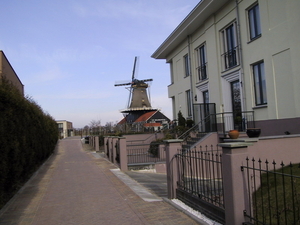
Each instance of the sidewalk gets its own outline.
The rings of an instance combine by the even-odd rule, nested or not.
[[[112,225],[125,224],[131,225],[140,224],[198,224],[191,218],[171,205],[164,201],[159,200],[156,196],[148,201],[138,195],[121,180],[116,175],[127,176],[123,174],[112,164],[103,158],[95,157],[92,153],[83,150],[81,142],[79,138],[68,138],[60,141],[57,149],[55,153],[39,170],[9,203],[0,212],[0,224],[23,225],[66,225],[70,224],[79,225],[108,224]]]

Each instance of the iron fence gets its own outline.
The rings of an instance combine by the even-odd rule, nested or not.
[[[176,194],[177,192],[177,198],[186,204],[202,212],[208,216],[222,223],[224,222],[225,218],[223,191],[222,166],[222,154],[218,149],[214,150],[212,146],[204,149],[197,150],[197,149],[187,151],[183,149],[179,151],[176,156],[178,175],[178,180]]]
[[[245,216],[249,218],[252,224],[300,224],[300,165],[292,164],[285,166],[282,162],[279,166],[274,160],[271,164],[267,161],[263,162],[260,160],[251,159],[247,158],[247,165],[241,167],[241,169],[245,175],[248,194],[248,206],[244,213]]]
[[[254,112],[252,111],[241,111],[243,112],[235,113],[231,112],[227,112],[215,114],[217,123],[217,129],[218,133],[222,133],[225,134],[230,130],[235,129],[241,131],[246,131],[247,128],[255,128]]]
[[[161,146],[161,145],[155,149],[148,147],[136,149],[128,149],[127,151],[127,155],[128,165],[138,164],[149,163],[153,163],[162,162],[166,161],[165,146]]]

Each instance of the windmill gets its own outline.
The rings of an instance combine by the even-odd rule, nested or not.
[[[150,85],[146,82],[150,82],[154,80],[152,79],[148,79],[138,80],[136,77],[136,71],[137,57],[135,57],[131,81],[124,83],[115,84],[114,86],[130,86],[126,88],[129,90],[129,98],[127,106],[127,110],[126,110],[122,112],[127,112],[143,110],[153,110],[150,103],[147,92],[147,89]]]
[[[161,128],[163,122],[167,122],[171,121],[157,109],[152,108],[148,97],[147,90],[149,86],[149,82],[153,81],[153,79],[142,79],[140,80],[136,78],[136,71],[137,57],[135,57],[131,81],[115,84],[115,86],[128,86],[125,88],[129,90],[129,98],[127,106],[127,109],[121,111],[123,114],[124,118],[118,123],[120,130],[127,132],[128,131],[140,132],[143,131],[157,130]]]

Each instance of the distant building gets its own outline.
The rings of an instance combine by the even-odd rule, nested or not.
[[[139,132],[158,131],[164,128],[168,128],[168,125],[170,121],[171,120],[158,110],[152,110],[154,111],[145,112],[142,114],[131,123],[131,131]],[[127,118],[125,116],[118,124],[119,129],[123,130],[124,132],[126,129],[126,125],[128,125],[128,123],[126,123]],[[130,114],[126,115],[130,117]]]
[[[56,120],[57,124],[58,124],[59,136],[60,139],[72,136],[74,135],[73,132],[73,127],[72,122],[71,122],[64,120]]]
[[[224,122],[226,115],[225,131],[232,129],[243,129],[248,127],[246,113],[250,111],[254,113],[255,125],[262,129],[262,136],[292,134],[300,134],[300,66],[299,62],[300,54],[299,42],[300,38],[300,1],[292,0],[280,1],[246,0],[202,0],[196,6],[151,56],[156,59],[165,59],[170,65],[170,72],[171,82],[168,86],[168,93],[173,105],[173,119],[180,110],[186,119],[193,119],[196,123],[201,122],[206,125],[205,119],[217,115],[218,125]],[[205,131],[211,131],[204,127]]]
[[[0,50],[0,83],[2,78],[3,78],[11,82],[20,92],[24,97],[24,86],[19,78],[2,50]]]

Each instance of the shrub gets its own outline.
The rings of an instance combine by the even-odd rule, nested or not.
[[[0,81],[0,109],[1,113],[0,122],[0,141],[1,145],[0,150],[0,209],[16,192],[30,177],[33,173],[53,152],[58,139],[58,131],[56,121],[48,114],[44,113],[40,106],[39,106],[30,98],[24,98],[15,87],[5,80]]]

